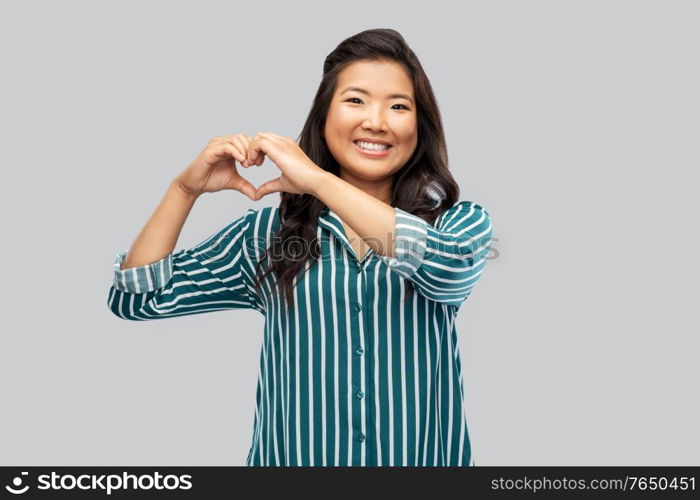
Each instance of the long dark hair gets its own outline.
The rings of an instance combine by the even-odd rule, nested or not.
[[[391,204],[419,217],[432,225],[443,210],[454,205],[459,198],[459,187],[448,168],[448,158],[441,116],[431,85],[417,57],[407,44],[400,33],[392,29],[369,29],[344,40],[325,58],[322,77],[310,111],[298,140],[299,146],[316,165],[338,176],[340,172],[338,163],[331,153],[323,136],[326,118],[336,87],[339,73],[351,63],[361,60],[397,62],[403,66],[412,80],[417,114],[417,146],[412,156],[393,178],[392,200]],[[270,247],[265,251],[256,268],[256,290],[260,292],[260,284],[271,272],[278,275],[276,286],[283,291],[288,307],[292,306],[295,279],[310,258],[317,259],[321,256],[316,231],[317,218],[326,206],[321,200],[309,194],[295,194],[282,192],[279,210],[280,226]],[[285,243],[291,238],[304,243],[309,252],[302,251],[299,255],[293,255]],[[263,275],[259,276],[262,265],[270,253],[282,258],[269,260],[271,265]],[[406,300],[414,290],[408,279]]]

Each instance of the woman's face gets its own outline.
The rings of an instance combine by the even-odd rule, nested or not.
[[[327,116],[324,131],[326,143],[341,169],[341,178],[351,177],[366,181],[376,181],[392,177],[410,158],[417,145],[417,117],[412,83],[402,66],[396,62],[363,60],[352,63],[339,74],[337,85]],[[363,151],[355,142],[362,138],[380,141],[392,145],[387,151]]]

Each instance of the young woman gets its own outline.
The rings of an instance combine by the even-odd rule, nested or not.
[[[322,80],[298,142],[271,132],[217,136],[171,183],[164,198],[129,250],[117,254],[108,303],[115,315],[128,320],[152,320],[230,309],[253,308],[265,316],[252,443],[246,465],[382,465],[474,465],[467,426],[459,351],[454,323],[460,305],[467,299],[484,268],[492,234],[489,214],[478,203],[459,199],[459,188],[449,170],[441,118],[430,83],[418,60],[399,33],[389,29],[369,29],[345,40],[325,59]],[[200,194],[235,189],[254,200],[280,191],[280,206],[252,209],[192,249],[172,253],[185,219]],[[257,189],[238,174],[236,160],[244,167],[262,164],[267,156],[282,174]]]

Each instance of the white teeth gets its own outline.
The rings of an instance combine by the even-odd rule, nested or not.
[[[361,148],[371,150],[385,150],[389,148],[389,145],[372,143],[361,141],[356,141],[356,145],[357,143]]]

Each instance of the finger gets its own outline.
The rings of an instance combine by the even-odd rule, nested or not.
[[[250,151],[250,145],[253,139],[253,137],[245,135],[243,135],[242,140],[243,143],[245,147],[244,150],[246,153],[247,166],[250,166],[251,164],[248,160],[248,154]]]
[[[278,178],[268,181],[259,186],[256,193],[256,200],[260,199],[268,194],[276,192],[282,192],[283,190],[280,176]]]
[[[243,160],[239,160],[243,167],[248,167],[249,165],[246,159],[245,153],[247,150],[247,145],[242,138],[238,135],[237,135],[230,138],[230,142],[234,144],[237,148]]]
[[[262,134],[265,136],[266,136],[273,138],[284,139],[287,138],[281,135],[270,132],[264,132],[260,134]]]
[[[248,142],[246,150],[247,152],[247,157],[249,160],[249,166],[253,164],[259,166],[264,162],[265,153],[260,148],[257,153],[254,149],[255,142],[253,137],[248,137]]]
[[[243,166],[250,166],[248,165],[244,165],[244,162],[247,148],[241,148],[241,144],[240,137],[245,135],[243,134],[232,134],[224,136],[214,137],[210,142],[210,147],[214,148],[221,145],[228,143],[233,144],[238,150],[240,154],[235,156],[235,159],[239,161]]]
[[[230,136],[222,136],[214,137],[210,139],[209,144],[214,145],[219,145],[228,142],[230,142],[230,139],[234,136],[232,135]]]
[[[263,147],[261,143],[259,138],[254,138],[251,142],[248,149],[247,156],[249,164],[256,164],[259,160],[258,155],[259,157],[259,152],[264,154]]]
[[[295,140],[286,136],[285,136],[270,132],[262,132],[258,133],[258,136],[273,141],[287,141],[296,142]]]
[[[219,136],[212,138],[211,142],[228,142],[233,138],[242,136],[246,134],[244,134],[238,133],[240,134],[230,134]]]
[[[223,158],[227,156],[231,157],[240,162],[244,161],[245,157],[243,153],[239,151],[237,147],[232,144],[227,142],[220,145],[217,149],[220,153],[216,155]]]
[[[211,156],[215,159],[234,158],[238,155],[238,152],[232,144],[228,143],[219,143],[221,144],[209,147]]]
[[[282,137],[268,132],[258,132],[255,137],[255,138],[258,142],[262,140],[263,141],[272,141]]]

